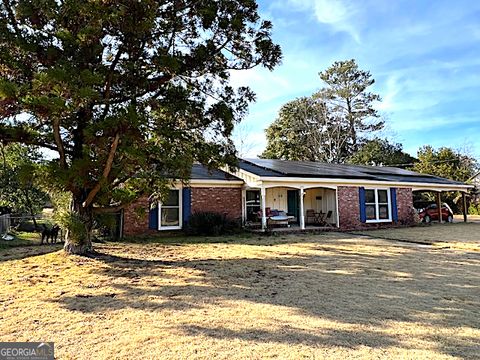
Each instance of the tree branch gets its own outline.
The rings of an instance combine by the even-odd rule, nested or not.
[[[53,122],[54,138],[57,145],[57,150],[60,156],[60,163],[63,168],[66,168],[67,163],[66,162],[65,151],[64,147],[63,142],[60,135],[60,120],[58,119],[54,119]]]
[[[112,83],[113,73],[115,69],[115,68],[118,63],[123,52],[123,50],[121,46],[118,50],[116,55],[110,66],[109,71],[107,75],[104,94],[103,95],[104,100],[105,98],[106,104],[102,115],[102,119],[104,119],[108,113],[110,106],[110,91]]]
[[[101,188],[103,181],[107,179],[110,172],[112,168],[115,154],[117,149],[120,138],[119,132],[117,133],[112,144],[107,160],[102,176],[92,190],[90,191],[82,205],[85,208],[89,206],[92,202],[94,198]]]
[[[19,127],[4,126],[0,124],[0,139],[4,144],[13,143],[22,143],[26,145],[33,145],[42,147],[50,149],[58,152],[58,147],[54,145],[35,137],[35,135],[31,132]]]
[[[116,212],[124,208],[130,204],[122,204],[120,205],[109,207],[95,207],[93,208],[93,212],[97,214],[100,213],[100,214],[105,213],[111,213]]]

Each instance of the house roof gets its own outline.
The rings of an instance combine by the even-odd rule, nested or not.
[[[232,181],[243,181],[235,176],[221,170],[213,169],[210,170],[205,166],[201,164],[193,164],[190,179],[193,180],[209,180]]]
[[[466,185],[463,183],[430,175],[421,174],[411,171],[393,167],[381,167],[358,165],[337,164],[303,161],[294,161],[263,159],[239,159],[239,168],[262,177],[278,177],[283,178],[288,177],[303,178],[344,179],[399,182],[412,183],[424,183],[444,185]]]

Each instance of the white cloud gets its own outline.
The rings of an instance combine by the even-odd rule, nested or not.
[[[475,52],[480,34],[480,27],[471,17],[475,12],[480,11],[480,2],[464,6],[453,6],[445,0],[433,5],[372,0],[283,0],[265,1],[265,10],[274,24],[274,38],[282,47],[284,55],[283,64],[272,73],[262,69],[237,73],[232,76],[232,82],[235,86],[248,84],[258,95],[257,103],[251,105],[250,114],[245,120],[250,126],[248,139],[252,144],[247,156],[259,155],[266,144],[264,130],[275,118],[281,105],[299,96],[309,95],[322,86],[318,77],[318,72],[328,67],[333,61],[355,58],[362,69],[370,70],[376,81],[372,91],[381,95],[383,100],[375,106],[389,117],[389,131],[400,137],[406,148],[414,153],[420,144],[451,145],[464,134],[472,137],[477,154],[480,154],[480,143],[477,138],[478,130],[478,111],[475,106],[479,102],[478,92],[480,60]]]
[[[400,121],[394,121],[392,124],[392,128],[396,131],[404,132],[409,131],[421,131],[425,132],[429,130],[436,129],[440,129],[447,126],[452,126],[453,123],[456,126],[464,126],[467,124],[473,124],[479,121],[474,117],[466,118],[461,116],[455,117],[444,117],[440,116],[430,117],[425,116],[420,118],[417,116],[413,116],[410,118],[402,117]]]
[[[357,2],[342,0],[288,0],[288,4],[301,11],[307,11],[313,13],[318,22],[331,26],[334,31],[345,32],[351,35],[352,38],[358,43],[360,43],[360,35],[358,30],[355,25],[355,17],[359,15],[359,8],[356,4]]]
[[[384,87],[383,92],[382,100],[378,105],[377,103],[377,108],[382,111],[388,111],[392,110],[395,106],[395,98],[400,91],[400,87],[398,81],[398,76],[392,75],[387,78],[385,89]]]
[[[257,101],[269,101],[284,94],[290,87],[289,81],[285,77],[279,76],[274,73],[262,68],[255,68],[248,70],[239,70],[230,72],[230,84],[235,87],[248,86],[257,94]]]

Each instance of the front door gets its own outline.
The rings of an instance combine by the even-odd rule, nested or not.
[[[296,190],[288,190],[287,193],[287,201],[288,215],[290,215],[295,216],[297,224],[299,221],[299,192]]]

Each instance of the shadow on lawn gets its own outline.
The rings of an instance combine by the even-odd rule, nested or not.
[[[143,235],[129,236],[115,242],[121,244],[154,244],[177,245],[204,244],[214,244],[221,243],[260,246],[267,246],[288,243],[301,243],[305,242],[305,234],[261,233],[254,233],[245,231],[237,234],[217,236],[189,236],[180,234],[176,236],[166,236],[162,234],[156,235]],[[331,234],[340,234],[333,232],[328,233],[323,233],[315,234],[316,237],[327,237]]]
[[[185,325],[182,330],[190,336],[205,336],[215,338],[240,339],[246,341],[254,341],[271,342],[291,344],[303,344],[313,346],[334,346],[350,348],[355,348],[359,346],[366,346],[374,348],[383,348],[391,346],[399,346],[398,341],[380,332],[365,331],[360,333],[349,330],[340,330],[330,329],[317,334],[297,328],[290,327],[284,331],[269,331],[262,329],[254,329],[238,331],[222,327],[213,328],[190,325]]]
[[[54,245],[42,245],[34,243],[24,244],[4,248],[0,248],[0,262],[12,260],[18,260],[50,253],[60,250],[63,246],[63,243],[58,243]]]
[[[129,308],[153,311],[168,309],[187,311],[209,305],[223,306],[224,301],[244,300],[256,303],[294,308],[299,313],[351,324],[372,325],[381,330],[390,321],[430,324],[450,328],[465,326],[480,329],[480,319],[474,316],[480,305],[478,294],[478,275],[480,271],[480,256],[476,254],[444,253],[411,248],[395,253],[380,250],[373,255],[347,248],[339,249],[319,241],[298,256],[280,252],[273,258],[251,258],[229,259],[207,258],[185,261],[144,260],[131,248],[132,259],[103,253],[93,256],[108,265],[101,273],[114,289],[113,293],[88,296],[63,296],[56,300],[69,310],[90,313]],[[181,330],[190,335],[202,334],[210,337],[248,339],[286,343],[301,342],[351,347],[362,345],[375,347],[406,346],[400,339],[380,332],[363,332],[354,336],[349,331],[333,330],[315,336],[300,329],[287,329],[283,332],[260,330],[237,331],[224,328],[185,325]],[[478,348],[465,343],[460,336],[451,339],[437,334],[434,339],[423,339],[437,342],[438,350],[450,355],[473,357],[478,354]],[[183,283],[175,284],[174,270],[196,275]],[[158,279],[164,280],[170,276],[173,280],[171,285]]]

